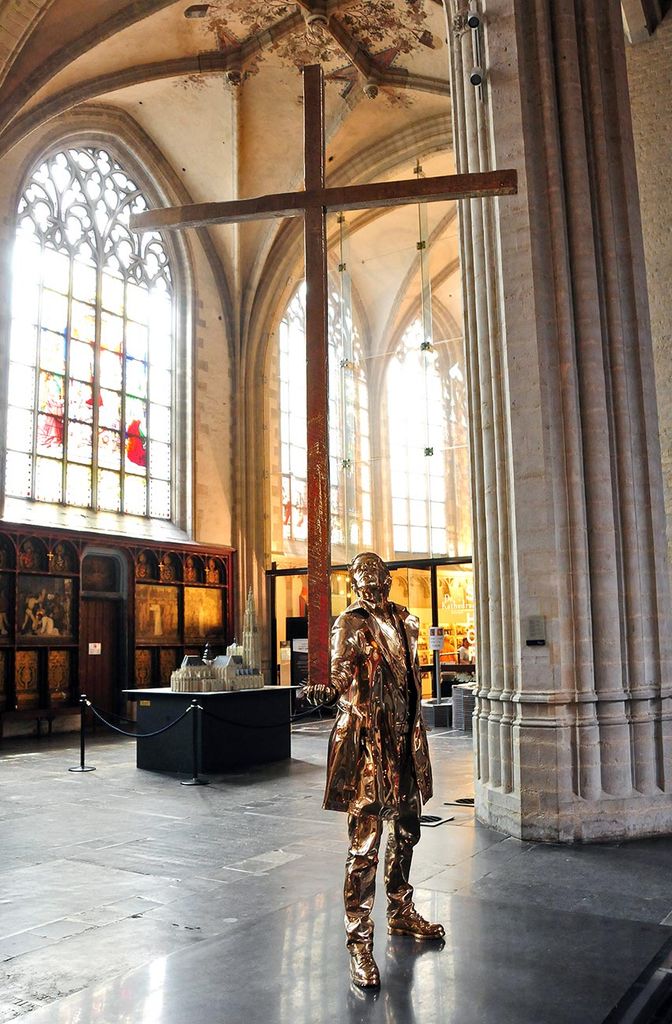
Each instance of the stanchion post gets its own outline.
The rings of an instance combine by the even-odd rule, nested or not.
[[[80,765],[67,769],[74,773],[95,771],[97,769],[93,766],[87,766],[85,763],[85,715],[87,704],[87,698],[85,694],[80,694]]]
[[[194,698],[191,703],[192,723],[192,778],[181,782],[181,785],[188,786],[205,785],[209,785],[209,780],[203,779],[199,777],[199,717],[202,713],[202,708],[199,704],[198,700]]]

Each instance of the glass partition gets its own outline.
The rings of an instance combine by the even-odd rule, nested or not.
[[[472,566],[468,564],[458,564],[444,567],[437,567],[438,625],[444,628],[444,645],[440,657],[441,663],[450,665],[463,664],[475,664],[477,649]]]
[[[285,667],[291,663],[291,654],[304,653],[305,644],[300,643],[307,637],[307,612],[308,590],[307,576],[305,572],[282,574],[275,575],[275,660],[279,670],[278,674],[284,684],[289,684],[291,672]],[[334,570],[331,575],[331,606],[333,619],[339,614],[353,601],[347,570]]]
[[[422,694],[425,699],[432,697],[433,656],[429,643],[429,626],[441,626],[444,630],[444,645],[439,657],[443,674],[454,672],[474,673],[477,653],[473,579],[473,569],[469,562],[446,564],[412,562],[391,568],[392,584],[389,599],[405,607],[420,620],[418,654],[422,675]],[[305,674],[308,586],[306,570],[272,570],[268,573],[272,583],[271,615],[274,620],[274,653],[277,676],[286,684]],[[355,599],[346,568],[342,567],[331,571],[331,610],[334,619]]]
[[[429,628],[432,624],[431,569],[409,566],[391,570],[393,583],[390,593],[390,600],[406,607],[414,615],[418,617],[420,623],[418,647],[418,656],[421,669],[425,668],[429,671],[422,672],[422,694],[424,699],[432,696],[431,668],[433,661],[429,645]]]

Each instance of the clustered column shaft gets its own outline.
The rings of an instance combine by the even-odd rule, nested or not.
[[[666,831],[672,828],[671,624],[662,491],[650,331],[622,29],[618,6],[585,0],[560,5],[549,0],[516,0],[512,18],[500,0],[483,2],[485,52],[496,60],[482,101],[468,82],[472,38],[460,18],[464,4],[453,0],[453,94],[458,171],[489,170],[499,111],[512,117],[507,128],[520,131],[529,229],[512,243],[503,233],[494,202],[462,203],[462,247],[471,402],[476,564],[479,624],[479,697],[477,707],[477,805],[481,816],[524,836],[564,840]],[[506,263],[527,247],[532,279],[526,364],[520,362],[520,339],[512,339]],[[520,373],[529,375],[529,388],[538,387],[538,437],[523,436],[516,409]],[[535,602],[547,619],[548,643],[543,652],[524,647],[525,621]],[[528,542],[535,525],[524,508],[533,496],[548,527],[544,551]],[[544,453],[543,473],[525,466],[523,449],[534,441]],[[507,54],[517,54],[517,75],[509,74]]]

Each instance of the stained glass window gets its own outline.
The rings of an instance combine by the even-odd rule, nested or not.
[[[356,338],[351,358],[346,358],[346,336],[352,337],[350,326],[343,323],[342,306],[335,288],[329,293],[329,416],[332,544],[346,557],[360,547],[371,544],[371,500],[368,403],[368,392]],[[288,541],[305,541],[307,536],[306,496],[307,478],[306,455],[306,379],[305,284],[301,284],[290,302],[279,327],[280,426],[283,540]]]
[[[148,207],[140,188],[106,149],[71,148],[50,156],[33,171],[19,202],[14,253],[5,493],[12,496],[169,520],[171,516],[172,416],[174,341],[173,281],[168,255],[158,232],[135,234],[129,230],[129,216]]]
[[[408,327],[387,372],[387,398],[393,537],[393,547],[396,557],[412,554],[453,556],[470,552],[471,546],[471,512],[469,476],[467,396],[460,338],[458,347],[439,341],[428,348],[421,322],[417,320]],[[438,350],[442,346],[445,359],[440,360]]]

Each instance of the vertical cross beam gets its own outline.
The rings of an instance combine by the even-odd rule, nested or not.
[[[307,466],[307,509],[308,529],[307,552],[308,578],[308,654],[309,682],[314,685],[328,682],[330,669],[329,645],[330,625],[330,573],[331,549],[329,447],[328,326],[326,211],[324,207],[311,206],[306,210],[304,235],[306,294]],[[304,133],[305,191],[321,189],[325,185],[324,92],[322,67],[316,65],[304,68]]]

